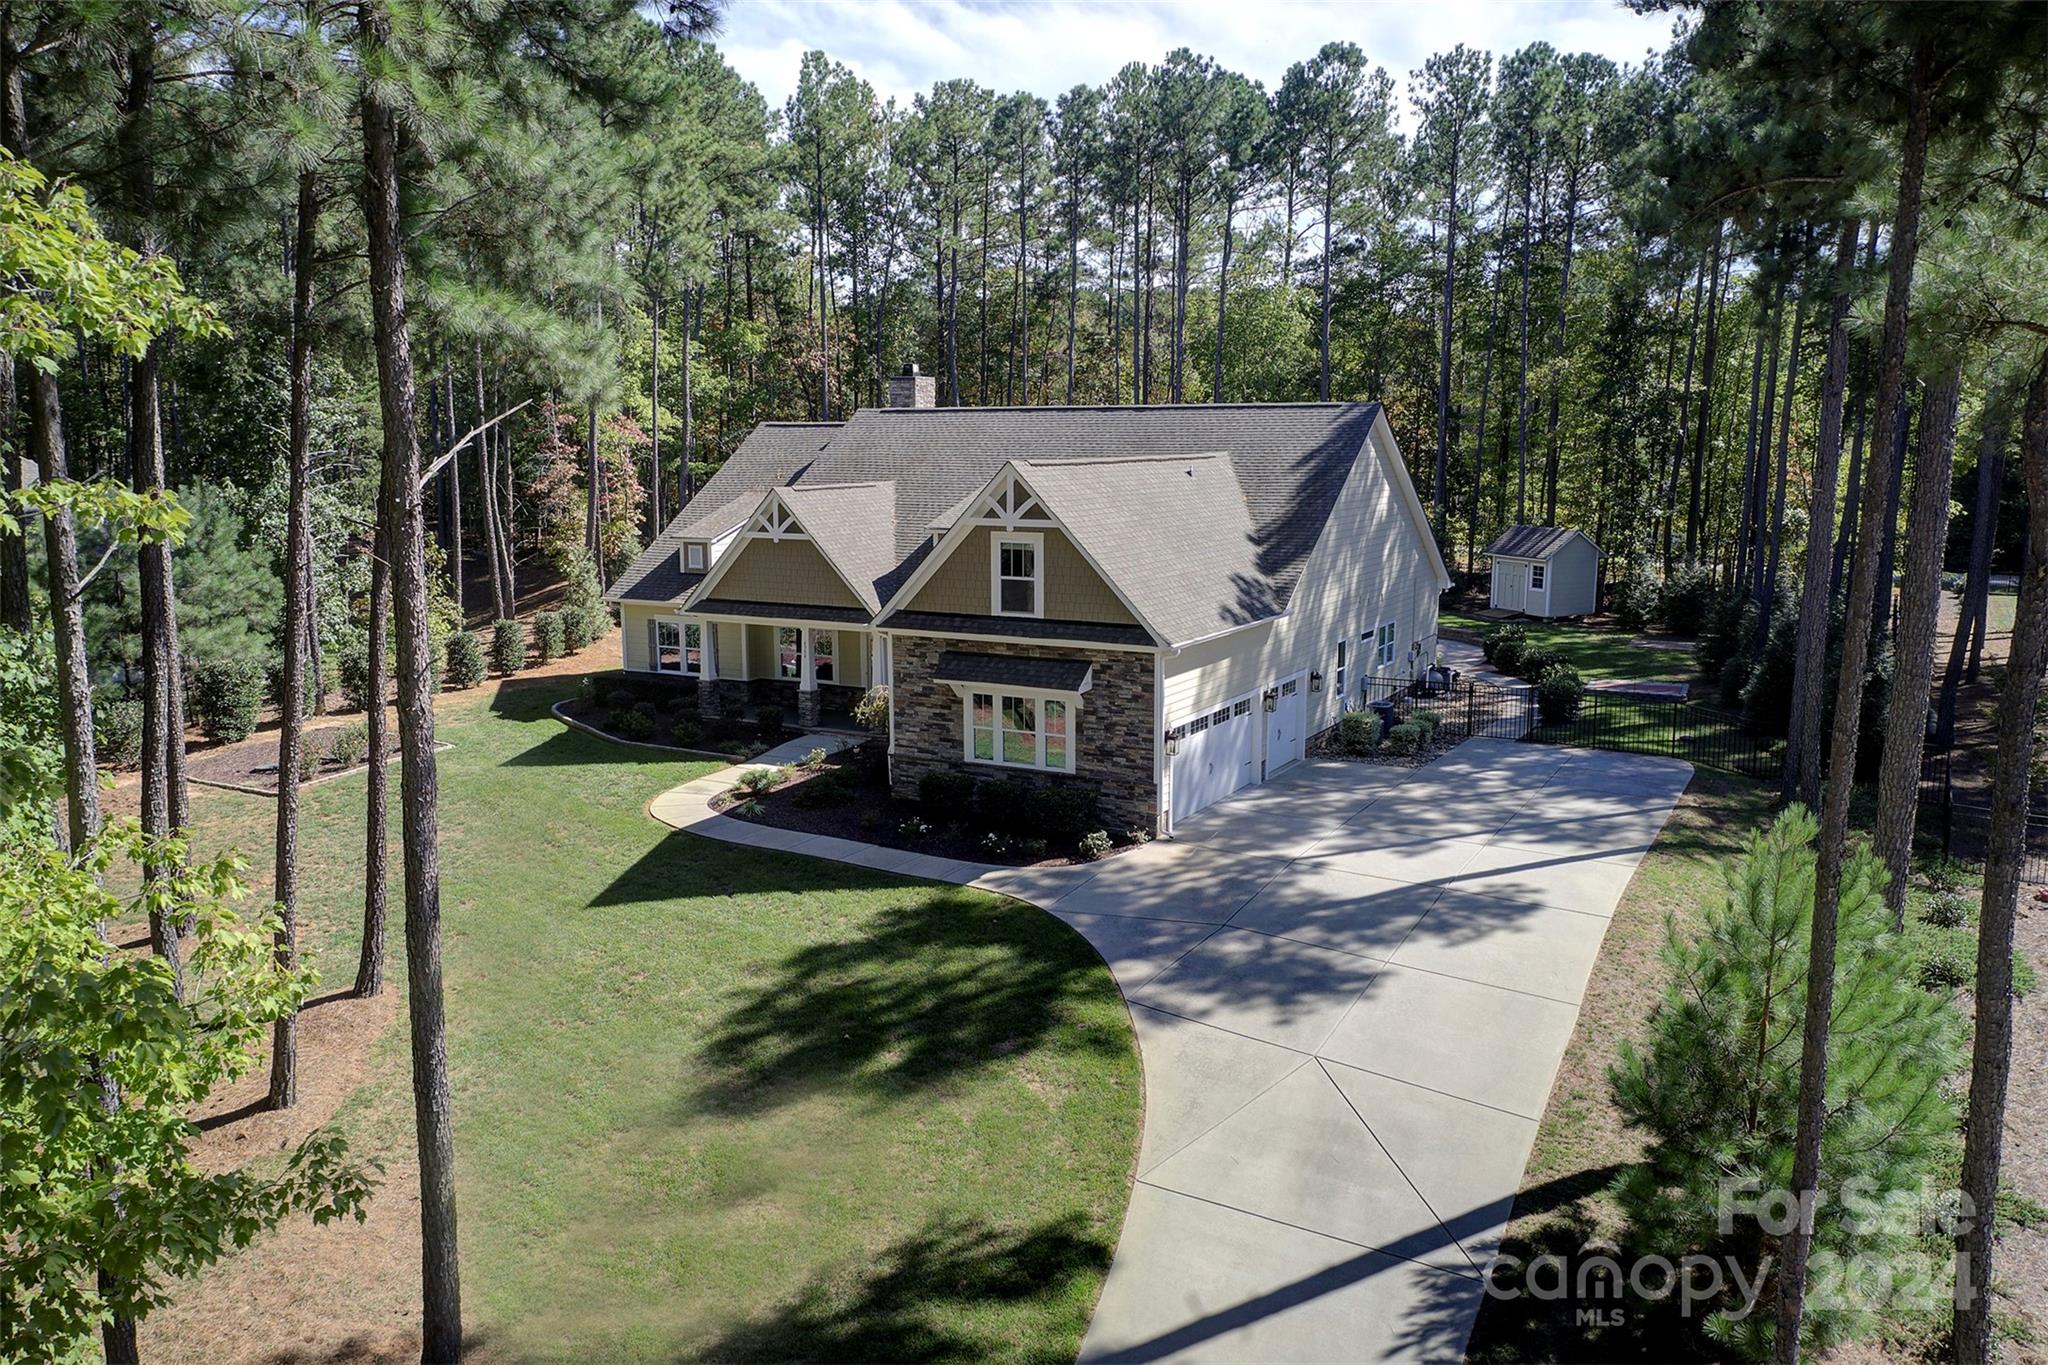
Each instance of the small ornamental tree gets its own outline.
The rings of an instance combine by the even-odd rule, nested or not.
[[[565,636],[561,614],[553,611],[543,611],[535,615],[533,623],[535,643],[539,662],[545,663],[562,656],[565,646]]]
[[[487,676],[484,650],[481,640],[475,633],[466,630],[457,632],[449,637],[446,651],[447,657],[446,682],[451,689],[467,689],[482,683]]]
[[[211,739],[230,744],[248,737],[256,729],[268,684],[264,665],[253,660],[228,658],[198,661],[190,671],[189,705],[203,732]]]
[[[0,1032],[8,1057],[0,1072],[0,1287],[0,1359],[68,1358],[83,1351],[95,1331],[126,1339],[134,1322],[170,1298],[169,1280],[192,1276],[296,1213],[310,1213],[316,1223],[363,1214],[375,1169],[352,1160],[340,1135],[323,1129],[302,1140],[281,1165],[210,1175],[195,1167],[188,1148],[197,1130],[186,1116],[216,1088],[244,1074],[254,1063],[269,1023],[298,1006],[314,982],[310,972],[280,967],[273,952],[271,920],[243,925],[227,906],[243,892],[233,857],[190,865],[177,841],[150,842],[132,822],[109,828],[71,858],[48,844],[15,843],[0,858]],[[190,924],[186,981],[199,983],[198,999],[180,1004],[170,967],[152,955],[110,951],[99,925],[145,912]],[[147,874],[137,902],[126,905],[102,883],[117,858],[138,862]]]
[[[573,655],[589,645],[594,636],[595,625],[591,616],[585,609],[574,605],[565,605],[560,612],[564,641],[564,653]]]
[[[494,624],[490,654],[492,668],[502,675],[512,674],[524,667],[526,647],[524,626],[515,619],[502,619]]]
[[[1692,1254],[1739,1258],[1745,1279],[1767,1273],[1782,1231],[1772,1193],[1790,1190],[1816,859],[1814,816],[1796,805],[1751,839],[1727,876],[1727,896],[1691,931],[1669,922],[1663,954],[1673,978],[1640,1047],[1624,1041],[1607,1076],[1619,1110],[1647,1139],[1645,1157],[1614,1184],[1632,1246],[1675,1259]],[[1916,986],[1908,942],[1890,931],[1880,864],[1866,848],[1847,862],[1839,904],[1840,939],[1820,1190],[1804,1339],[1815,1348],[1863,1333],[1891,1295],[1946,1294],[1947,1265],[1929,1253],[1921,1220],[1934,1214],[1941,1154],[1955,1132],[1956,1114],[1942,1083],[1960,1061],[1963,1022],[1947,999]],[[1774,1324],[1769,1309],[1745,1312],[1731,1295],[1705,1325],[1720,1354],[1756,1357],[1770,1352]],[[1883,1283],[1863,1279],[1854,1259],[1887,1268]]]

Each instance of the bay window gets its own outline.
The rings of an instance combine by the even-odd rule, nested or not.
[[[1072,705],[1065,699],[1012,693],[971,692],[966,699],[966,757],[971,761],[1065,772],[1073,771]]]

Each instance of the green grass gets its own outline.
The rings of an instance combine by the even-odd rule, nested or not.
[[[1538,726],[1529,737],[1535,742],[1616,750],[1684,759],[1700,767],[1724,769],[1756,777],[1775,774],[1782,763],[1783,741],[1765,741],[1746,732],[1728,713],[1692,702],[1685,703],[1589,693],[1580,716],[1569,722]]]
[[[575,679],[510,681],[493,701],[443,705],[440,737],[444,926],[467,1326],[498,1358],[1072,1358],[1122,1225],[1143,1099],[1130,1021],[1106,968],[1080,937],[1045,913],[988,895],[671,833],[644,814],[648,798],[715,765],[666,760],[569,731],[546,714]],[[362,784],[343,781],[307,792],[308,948],[333,986],[354,971]],[[341,1116],[358,1147],[406,1157],[412,1139],[403,1026],[384,1038],[372,1076]],[[197,845],[265,848],[269,803],[194,789]],[[395,893],[392,941],[403,944]]]
[[[1691,653],[1653,649],[1631,643],[1631,636],[1621,632],[1598,630],[1581,625],[1526,620],[1521,622],[1532,645],[1563,654],[1588,679],[1615,679],[1665,681],[1691,681],[1698,675]],[[1448,609],[1440,615],[1440,626],[1464,630],[1480,637],[1498,623]]]

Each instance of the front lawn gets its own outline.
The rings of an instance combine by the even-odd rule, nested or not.
[[[1695,681],[1699,674],[1690,651],[1658,649],[1632,643],[1633,636],[1619,631],[1600,630],[1575,623],[1520,619],[1516,623],[1525,629],[1530,645],[1563,654],[1588,679],[1619,679],[1641,681]],[[1470,633],[1476,641],[1499,623],[1447,608],[1440,613],[1440,627]]]
[[[576,680],[548,677],[442,701],[440,723],[444,927],[460,1192],[465,1326],[482,1358],[1072,1358],[1121,1229],[1143,1091],[1128,1015],[1105,966],[1082,939],[1044,912],[984,894],[671,833],[644,814],[650,797],[713,768],[569,731],[547,713]],[[155,1358],[214,1361],[289,1347],[295,1359],[406,1353],[404,1343],[364,1344],[364,1324],[412,1322],[417,1312],[416,1211],[408,1205],[412,1132],[403,1014],[381,1037],[339,1121],[360,1149],[388,1157],[393,1174],[367,1229],[291,1227],[177,1294],[178,1304],[145,1329]],[[347,986],[357,950],[363,784],[355,778],[306,791],[308,947],[331,989]],[[194,789],[197,845],[235,844],[266,861],[272,803],[236,793]],[[393,889],[391,979],[403,983],[401,907]]]

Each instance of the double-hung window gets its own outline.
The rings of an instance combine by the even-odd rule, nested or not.
[[[777,676],[786,679],[795,679],[801,677],[801,630],[797,627],[778,627],[776,634],[777,656]]]
[[[1042,616],[1043,580],[1043,537],[1036,533],[998,533],[991,538],[993,615]]]
[[[977,691],[967,697],[966,714],[968,740],[966,757],[971,761],[1067,772],[1073,771],[1072,715],[1069,703],[1063,699]]]
[[[700,676],[702,669],[702,625],[695,623],[687,623],[670,620],[656,620],[654,666],[657,671],[678,673],[688,676]]]
[[[812,631],[813,677],[820,682],[833,682],[835,678],[835,653],[836,633],[830,630]]]
[[[1386,622],[1379,627],[1376,634],[1376,667],[1387,668],[1394,666],[1396,650],[1395,642],[1397,626],[1395,622]]]
[[[1340,700],[1345,696],[1346,687],[1347,641],[1340,638],[1336,645],[1336,660],[1334,672],[1334,684],[1335,694]]]

